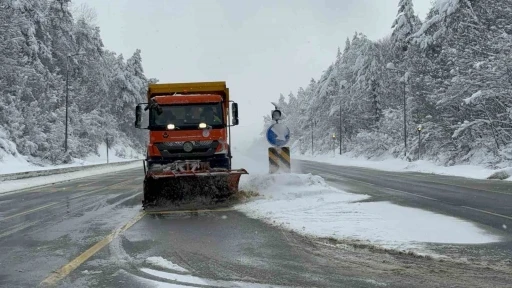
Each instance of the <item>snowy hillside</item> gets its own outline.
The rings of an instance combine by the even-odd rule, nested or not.
[[[341,136],[343,151],[359,156],[374,158],[390,155],[401,158],[407,153],[409,159],[417,160],[421,151],[422,158],[442,165],[473,164],[491,167],[510,166],[512,162],[512,26],[511,0],[479,1],[437,0],[423,23],[415,14],[411,0],[400,0],[396,20],[391,24],[393,31],[389,37],[374,42],[359,32],[347,40],[343,50],[338,50],[336,59],[317,80],[312,79],[305,88],[299,88],[296,94],[290,93],[288,97],[281,96],[278,103],[287,116],[284,121],[292,131],[292,146],[301,153],[310,153],[312,144],[317,154],[338,149]],[[405,96],[406,131],[407,147],[404,142],[404,92]],[[420,124],[423,128],[420,148],[417,128]],[[336,141],[331,140],[333,133],[337,136]],[[266,118],[266,126],[271,119]]]
[[[148,80],[144,75],[140,49],[127,59],[103,48],[98,28],[91,24],[86,12],[71,14],[70,1],[28,0],[23,1],[7,0],[0,4],[0,76],[0,167],[24,165],[28,162],[46,166],[64,164],[96,155],[99,148],[108,136],[113,146],[123,147],[131,151],[141,151],[145,143],[145,133],[136,130],[133,126],[133,107],[143,99]],[[64,153],[64,144],[66,112],[66,87],[69,87],[69,130],[68,153]],[[68,77],[69,86],[65,85]]]

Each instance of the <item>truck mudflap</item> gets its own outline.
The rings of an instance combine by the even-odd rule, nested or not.
[[[219,203],[229,198],[238,192],[239,182],[241,175],[249,173],[244,169],[237,169],[233,170],[221,169],[204,169],[208,166],[189,165],[193,163],[187,163],[178,167],[172,167],[177,169],[166,169],[148,170],[144,182],[143,208],[151,207],[182,206],[187,204],[192,208]]]

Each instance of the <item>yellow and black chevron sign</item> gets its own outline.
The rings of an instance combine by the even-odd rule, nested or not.
[[[290,159],[290,151],[289,147],[271,147],[268,149],[269,153],[269,157],[270,173],[274,173],[281,172],[290,173],[291,168]]]

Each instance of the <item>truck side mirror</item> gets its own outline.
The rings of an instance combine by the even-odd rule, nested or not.
[[[234,126],[239,125],[238,108],[238,104],[234,102],[232,104],[232,125]]]
[[[140,129],[141,128],[142,114],[142,107],[139,105],[137,105],[135,111],[135,117],[136,115],[135,123],[135,127]]]

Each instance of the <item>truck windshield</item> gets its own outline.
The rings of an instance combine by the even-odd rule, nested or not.
[[[222,103],[209,103],[206,104],[161,105],[162,112],[159,116],[155,111],[150,111],[150,126],[156,128],[165,128],[169,124],[173,124],[180,129],[197,129],[200,122],[201,123],[205,123],[214,128],[222,128],[224,125],[222,109]]]

